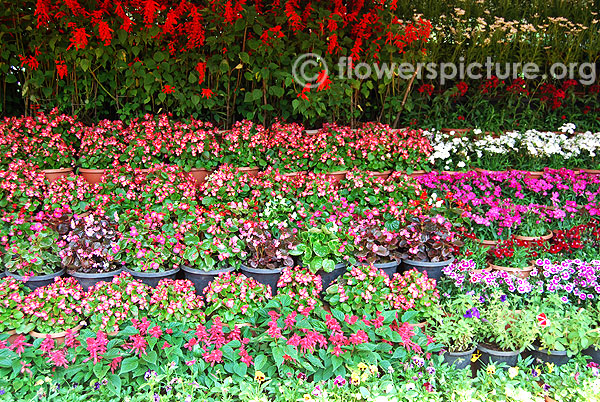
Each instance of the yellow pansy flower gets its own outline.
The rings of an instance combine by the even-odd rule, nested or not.
[[[357,367],[358,367],[359,370],[363,371],[367,369],[368,367],[365,363],[361,362],[362,363],[359,363]]]
[[[471,362],[476,362],[481,356],[481,352],[477,351],[472,355],[471,360]]]
[[[263,372],[259,371],[256,371],[255,374],[254,379],[259,382],[263,382],[265,380],[265,376]]]
[[[496,367],[493,365],[488,365],[486,369],[486,372],[491,375],[492,375],[496,373]]]
[[[508,374],[511,379],[515,378],[518,375],[519,369],[518,367],[510,367],[508,370]]]

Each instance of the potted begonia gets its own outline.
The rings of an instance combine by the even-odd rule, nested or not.
[[[298,234],[298,245],[290,254],[299,258],[302,265],[306,267],[312,272],[321,276],[323,283],[323,288],[326,289],[330,283],[345,272],[347,263],[343,260],[346,253],[352,253],[354,246],[348,242],[347,236],[339,227],[331,222],[327,224],[322,224],[310,227],[304,227]]]
[[[378,269],[382,269],[391,278],[396,271],[398,266],[401,261],[399,250],[399,243],[400,235],[395,231],[388,230],[381,220],[373,218],[365,218],[359,219],[358,217],[350,223],[350,232],[354,239],[355,252],[354,255],[358,264],[372,264]]]
[[[27,333],[26,323],[24,319],[24,315],[21,309],[22,304],[27,294],[26,289],[21,282],[11,277],[0,278],[0,334],[8,335],[7,342],[10,343],[17,337],[19,333]]]
[[[218,165],[221,158],[221,150],[219,142],[217,140],[217,129],[210,123],[192,119],[188,122],[177,122],[172,132],[171,143],[172,154],[167,156],[169,163],[179,166],[190,173],[199,185],[205,182],[207,177]]]
[[[205,319],[204,303],[201,297],[196,295],[194,285],[190,280],[182,280],[162,279],[156,288],[152,289],[149,299],[147,314],[150,319],[155,319],[162,323],[176,322],[194,326],[198,324],[204,323]]]
[[[391,293],[389,276],[382,270],[377,268],[373,265],[359,265],[352,267],[343,275],[338,278],[326,289],[324,299],[328,302],[331,307],[350,315],[364,315],[368,318],[375,318],[377,312],[393,310],[390,294]]]
[[[36,165],[20,160],[10,162],[5,169],[0,170],[0,207],[5,213],[18,212],[27,212],[32,213],[37,211],[44,200],[46,188],[45,177],[43,173],[36,170]]]
[[[83,312],[88,317],[90,329],[106,331],[110,334],[116,334],[122,325],[129,320],[138,319],[145,316],[149,307],[150,296],[152,290],[150,287],[135,279],[128,272],[122,272],[109,282],[99,282],[89,288],[86,296],[82,303]]]
[[[233,165],[241,171],[255,177],[261,169],[266,167],[266,148],[265,146],[268,132],[264,126],[252,122],[248,120],[244,120],[235,123],[231,129],[222,133],[221,145],[222,151],[222,162]]]
[[[355,133],[348,127],[339,126],[334,123],[327,123],[316,133],[310,137],[310,141],[307,141],[305,150],[311,157],[309,164],[310,168],[317,173],[322,173],[326,175],[327,179],[333,183],[337,183],[344,178],[348,170],[352,168],[354,164],[351,145],[354,141]]]
[[[247,258],[241,263],[241,270],[245,275],[254,279],[261,283],[269,286],[273,295],[277,290],[277,283],[284,268],[293,266],[294,262],[291,254],[297,246],[298,242],[292,230],[280,224],[276,229],[276,234],[272,233],[267,222],[263,221],[255,221],[247,220],[244,224],[240,226],[240,238],[244,243],[247,254]]]
[[[137,212],[132,216],[136,216],[138,220],[123,221],[119,224],[117,238],[108,251],[113,260],[120,261],[123,265],[123,269],[130,273],[133,277],[152,287],[156,287],[161,280],[166,278],[174,279],[182,264],[182,258],[177,252],[178,240],[175,236],[175,229],[172,222],[165,221],[166,213],[148,212]]]
[[[117,246],[118,234],[116,223],[104,218],[99,218],[92,214],[82,217],[77,215],[68,222],[68,231],[61,236],[65,244],[60,250],[59,254],[63,266],[67,268],[67,273],[76,278],[85,291],[99,281],[111,281],[113,277],[121,272],[122,268],[121,263],[115,260],[112,252]]]
[[[420,271],[428,273],[428,277],[438,280],[441,279],[442,269],[454,261],[453,253],[455,248],[463,244],[453,230],[450,222],[440,215],[433,216],[425,215],[410,216],[408,225],[399,231],[400,236],[399,247],[401,252],[402,264],[405,269],[415,268]]]
[[[253,279],[246,277],[243,273],[223,272],[209,284],[204,291],[206,303],[206,314],[213,317],[218,316],[224,324],[228,324],[232,327],[236,324],[247,324],[253,322],[253,318],[256,311],[261,307],[263,307],[272,296],[269,286],[264,285]]]
[[[122,121],[118,120],[102,120],[95,125],[84,129],[78,156],[79,173],[91,184],[96,184],[100,182],[107,169],[111,169],[118,161],[125,150],[127,145],[125,137],[125,127]]]
[[[51,338],[58,344],[63,343],[68,330],[76,332],[85,324],[82,303],[86,293],[74,278],[57,278],[53,283],[36,289],[26,297],[21,308],[25,319],[31,329],[30,335],[36,338]]]
[[[126,146],[119,158],[120,163],[132,168],[146,171],[154,165],[160,164],[164,164],[171,153],[173,129],[174,122],[167,115],[163,114],[158,116],[146,115],[142,118],[135,118],[129,122],[123,135]]]
[[[54,223],[48,223],[42,212],[35,221],[18,218],[11,227],[8,233],[8,239],[4,257],[4,263],[6,274],[24,282],[26,286],[33,290],[39,287],[52,283],[56,277],[63,275],[65,271],[60,262],[59,251],[59,234]]]

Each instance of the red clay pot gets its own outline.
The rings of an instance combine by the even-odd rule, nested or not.
[[[103,176],[105,175],[106,169],[90,169],[80,168],[79,171],[80,175],[89,183],[93,185],[93,184],[97,184],[101,182]]]
[[[52,182],[62,177],[64,177],[73,174],[73,168],[65,168],[61,169],[46,169],[41,171],[45,174],[46,179],[50,182]]]

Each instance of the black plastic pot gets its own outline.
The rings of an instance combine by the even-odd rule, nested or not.
[[[393,274],[397,272],[397,270],[399,263],[400,262],[394,261],[386,263],[374,263],[373,265],[375,268],[383,270],[389,278],[392,278]],[[369,263],[359,262],[359,264],[364,265],[369,265]]]
[[[68,274],[75,278],[85,291],[88,291],[88,289],[96,284],[101,281],[108,282],[112,281],[113,277],[120,274],[122,272],[122,268],[117,270],[103,273],[84,273],[73,271],[69,271]]]
[[[566,351],[548,350],[535,346],[530,353],[533,358],[542,362],[548,363],[552,363],[558,366],[564,365],[570,361],[570,357],[568,356]]]
[[[134,278],[151,287],[156,287],[162,279],[175,279],[175,277],[180,268],[177,268],[166,271],[158,272],[142,272],[130,270],[125,267],[125,271],[131,274],[133,278]]]
[[[481,354],[479,361],[483,364],[487,365],[491,363],[506,363],[506,365],[513,367],[517,364],[520,351],[501,351],[492,349],[489,345],[482,344],[478,344],[477,348]]]
[[[198,295],[202,294],[209,283],[215,279],[219,274],[227,272],[231,272],[235,270],[234,266],[225,269],[208,271],[204,271],[189,267],[185,266],[182,266],[186,279],[190,280],[194,284],[196,291]]]
[[[402,259],[402,265],[404,270],[409,270],[415,268],[419,271],[425,273],[426,271],[428,278],[432,278],[437,281],[441,278],[442,274],[442,269],[451,264],[454,260],[454,256],[448,260],[439,262],[432,262],[418,261],[406,259]]]
[[[321,276],[322,284],[322,288],[323,292],[328,288],[333,281],[346,272],[346,263],[340,263],[335,265],[334,269],[330,272],[325,272],[321,270],[316,273]]]
[[[448,365],[453,366],[457,369],[461,370],[470,367],[471,362],[471,358],[476,348],[474,346],[471,350],[460,352],[445,352],[443,356],[444,360]]]
[[[277,284],[282,272],[284,268],[283,267],[276,269],[261,269],[248,267],[242,264],[240,268],[242,273],[248,277],[250,277],[262,284],[269,286],[271,290],[271,294],[274,296],[277,292]]]
[[[591,357],[593,362],[600,364],[600,347],[592,346],[590,346],[590,347],[582,351],[583,354]]]
[[[23,284],[33,291],[38,288],[45,286],[54,282],[54,279],[61,276],[66,272],[64,268],[59,271],[51,274],[36,276],[29,277],[29,279]],[[15,274],[6,271],[6,275],[14,278],[17,280],[24,281],[25,277]]]

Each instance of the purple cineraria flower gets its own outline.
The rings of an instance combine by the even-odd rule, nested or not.
[[[505,302],[507,300],[507,296],[505,295],[501,295],[500,297],[500,301],[503,302]]]

